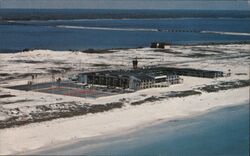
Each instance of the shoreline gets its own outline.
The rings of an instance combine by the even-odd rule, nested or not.
[[[116,133],[120,131],[131,131],[136,130],[138,126],[142,128],[155,122],[168,121],[195,116],[208,112],[214,109],[228,106],[237,105],[244,103],[249,103],[247,95],[241,95],[238,99],[232,98],[232,96],[241,93],[247,94],[248,87],[224,91],[216,93],[207,93],[208,97],[206,96],[197,100],[193,100],[192,105],[188,110],[185,109],[179,112],[170,112],[177,106],[174,106],[178,104],[178,108],[182,106],[177,102],[172,102],[168,104],[171,106],[166,106],[159,112],[152,117],[148,117],[146,112],[158,110],[158,107],[161,108],[163,103],[151,104],[135,107],[134,111],[129,109],[118,110],[102,113],[86,115],[87,116],[74,117],[66,119],[59,119],[48,122],[39,123],[31,124],[25,126],[3,130],[0,130],[6,138],[1,141],[1,146],[11,144],[13,146],[4,146],[9,148],[0,150],[3,152],[0,154],[17,154],[38,149],[42,149],[48,147],[52,145],[63,145],[59,143],[70,143],[84,139],[88,139],[92,137],[97,137],[106,136],[110,134]],[[145,114],[144,116],[139,119],[135,122],[130,119],[123,119],[127,116],[130,111],[130,117],[134,118],[139,116]],[[200,99],[203,99],[205,101],[206,98],[210,99],[212,104],[206,103],[201,104]],[[193,99],[193,96],[185,98],[179,98],[179,102],[189,100]],[[56,131],[54,130],[61,126],[61,135]],[[115,114],[117,116],[116,121],[111,122]],[[217,98],[226,98],[228,95],[230,98],[219,100]],[[94,125],[90,120],[97,121]],[[167,109],[170,115],[165,115]],[[145,112],[139,111],[142,107]],[[40,137],[33,138],[30,134],[34,136],[38,136]],[[75,125],[80,122],[83,125]],[[40,134],[39,131],[43,131],[43,135]],[[14,139],[17,143],[13,145]],[[24,144],[21,140],[26,140]],[[68,130],[64,129],[68,126]],[[12,134],[15,134],[14,138],[13,138]],[[85,122],[90,121],[90,124]],[[75,129],[79,127],[79,130]],[[49,133],[52,133],[49,137]],[[133,113],[135,111],[138,113]],[[111,123],[107,125],[110,121]],[[66,137],[68,135],[72,135],[70,136]],[[25,131],[26,137],[24,134]]]
[[[43,49],[29,48],[10,50],[12,49],[0,50],[0,54],[16,54],[25,52],[40,51],[42,50],[47,51],[63,52],[67,51],[68,52],[79,52],[89,54],[103,54],[114,53],[120,50],[124,50],[137,49],[150,48],[148,47],[119,47],[115,48],[101,48],[95,49],[95,48],[77,49],[66,49],[62,50],[50,49]],[[217,41],[219,42],[209,42],[191,43],[179,43],[171,44],[172,47],[179,46],[205,46],[224,45],[241,45],[250,44],[250,41],[229,41],[221,42]],[[168,49],[155,49],[156,51],[159,50],[165,51]],[[232,33],[234,33],[233,31]]]
[[[88,151],[92,151],[92,149],[95,149],[103,145],[98,145],[104,143],[98,143],[99,140],[110,139],[118,138],[133,134],[145,129],[158,126],[162,124],[170,124],[168,123],[183,121],[192,119],[199,118],[204,115],[205,115],[228,108],[235,107],[246,106],[246,105],[250,106],[250,104],[248,103],[237,103],[233,105],[220,106],[211,108],[203,112],[196,113],[186,117],[181,117],[170,120],[168,120],[160,119],[149,123],[145,123],[137,126],[130,129],[126,129],[126,131],[121,132],[121,130],[118,130],[114,132],[116,134],[108,134],[99,136],[95,136],[87,138],[73,140],[67,141],[54,145],[52,146],[54,147],[45,146],[35,150],[27,151],[23,153],[15,153],[13,154],[22,155],[31,155],[38,154],[41,152],[55,150],[65,147],[69,146],[74,145],[80,142],[86,142],[86,147],[82,147]]]

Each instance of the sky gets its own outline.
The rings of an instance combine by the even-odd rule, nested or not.
[[[65,9],[63,8],[72,9],[129,9],[178,9],[213,10],[250,10],[250,0],[0,0],[1,4],[1,8],[20,8],[20,9],[24,8],[47,9],[54,9],[52,8],[61,9]]]

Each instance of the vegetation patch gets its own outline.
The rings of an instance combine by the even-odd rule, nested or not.
[[[8,73],[0,73],[0,77],[1,76],[5,77],[11,75]]]
[[[43,73],[12,73],[14,74],[9,74],[9,76],[7,76],[1,79],[1,81],[10,80],[24,78],[26,78],[30,76],[31,77],[33,75],[40,75]]]
[[[5,120],[0,121],[0,128],[6,128],[23,125],[31,123],[38,122],[53,120],[53,119],[71,117],[79,115],[84,115],[90,113],[96,113],[108,111],[116,108],[120,108],[124,106],[123,102],[116,102],[104,104],[91,105],[89,104],[77,104],[76,102],[72,101],[73,102],[68,102],[58,103],[47,105],[40,105],[35,107],[37,111],[32,111],[28,114],[22,114],[22,113],[18,108],[10,110],[4,110],[6,111],[10,111],[6,113],[9,114],[13,114],[13,112],[18,115],[9,118]]]
[[[247,73],[235,73],[235,75],[247,75]]]
[[[199,91],[191,90],[187,90],[185,91],[171,91],[170,94],[169,94],[166,96],[170,98],[177,97],[184,97],[194,95],[199,95],[202,93]]]
[[[215,55],[216,54],[212,54],[198,53],[191,53],[193,54],[189,54],[182,56],[184,57],[197,58],[206,57]]]
[[[149,97],[139,101],[131,102],[131,105],[140,105],[147,102],[153,102],[161,100],[159,99],[161,98],[154,96],[150,96],[152,97]]]
[[[10,62],[19,63],[25,63],[32,64],[43,63],[47,63],[47,61],[43,61],[33,60],[13,60]]]
[[[99,64],[93,64],[94,67],[107,67],[111,65],[108,64],[101,63]]]
[[[136,59],[142,59],[149,60],[156,59],[158,58],[150,57],[143,57],[139,58]]]
[[[152,51],[157,52],[165,53],[172,54],[184,54],[182,52],[174,51],[170,49],[155,49]]]
[[[101,54],[110,53],[114,53],[114,51],[108,50],[104,50],[106,49],[102,50],[90,49],[88,49],[81,52],[85,53],[96,54],[96,53]]]
[[[64,61],[52,61],[54,62],[50,62],[56,65],[68,64]]]
[[[206,85],[197,89],[207,92],[217,92],[221,90],[226,90],[238,88],[250,86],[250,80],[238,80],[236,81],[221,82],[218,84],[210,85]]]
[[[23,99],[22,100],[10,101],[2,102],[2,104],[12,104],[19,103],[30,102],[34,100]]]
[[[4,95],[0,95],[0,98],[4,98],[15,97],[15,95],[7,94],[2,94]]]
[[[147,102],[151,102],[160,101],[164,99],[172,98],[183,97],[194,95],[198,95],[202,94],[201,92],[192,90],[187,90],[185,91],[174,91],[167,93],[162,96],[158,97],[154,96],[149,97],[142,100],[137,101],[133,102],[131,102],[131,105],[139,105],[143,104]]]
[[[58,74],[63,72],[63,70],[61,69],[50,69],[46,71],[49,73]]]

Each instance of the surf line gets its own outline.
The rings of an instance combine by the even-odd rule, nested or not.
[[[196,32],[198,33],[199,31],[192,30],[176,29],[157,29],[151,28],[153,29],[147,28],[118,28],[102,27],[92,27],[76,26],[61,25],[57,25],[59,26],[55,26],[59,28],[77,29],[96,30],[100,30],[115,31],[138,31],[155,32]]]
[[[245,36],[250,36],[250,33],[235,32],[228,32],[214,31],[201,31],[200,33],[214,34],[225,35],[230,35]]]

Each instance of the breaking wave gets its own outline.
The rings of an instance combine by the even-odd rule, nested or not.
[[[250,36],[250,33],[246,33],[236,32],[228,32],[214,31],[201,31],[201,33],[217,34],[225,35],[229,35],[244,36]]]
[[[159,31],[158,29],[154,29],[138,28],[117,28],[101,27],[90,27],[76,26],[72,26],[60,25],[56,27],[61,28],[76,29],[80,29],[95,30],[102,30],[117,31],[146,31],[155,32]]]
[[[115,31],[136,31],[153,32],[194,32],[199,33],[199,31],[192,30],[178,29],[164,29],[148,28],[118,28],[102,27],[91,27],[77,26],[61,25],[57,25],[59,26],[55,26],[59,28],[77,29],[96,30],[100,30]]]

